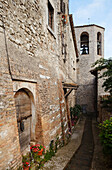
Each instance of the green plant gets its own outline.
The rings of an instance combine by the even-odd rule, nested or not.
[[[104,154],[111,155],[112,155],[112,118],[109,119],[111,120],[106,120],[99,124],[100,132],[100,136],[99,134],[101,142],[103,146],[103,150]]]
[[[44,158],[45,162],[46,162],[51,159],[52,155],[51,155],[50,151],[47,150],[45,155]]]
[[[56,154],[59,144],[59,138],[60,137],[56,136],[55,147],[55,152]]]
[[[43,145],[37,144],[36,145],[32,145],[30,148],[31,152],[35,153],[39,153],[37,152],[42,151],[43,152],[45,148]]]
[[[47,150],[45,155],[44,158],[45,162],[46,162],[52,158],[52,156],[56,155],[55,154],[54,141],[55,140],[52,140],[49,146],[49,151]]]
[[[78,118],[82,110],[80,105],[75,105],[75,106],[70,108],[70,112],[72,117],[75,116],[73,117],[77,116]]]
[[[30,167],[30,163],[28,162],[24,162],[23,165],[23,167]]]
[[[33,160],[36,165],[36,169],[38,169],[43,166],[44,158],[43,160],[43,155],[45,151],[45,147],[43,145],[37,144],[35,145],[33,145],[30,147],[32,162]]]
[[[57,137],[56,135],[56,140],[54,144],[54,140],[52,140],[49,146],[49,150],[46,151],[46,154],[45,151],[45,147],[43,145],[35,144],[37,145],[32,145],[30,148],[30,153],[26,154],[28,155],[23,156],[22,163],[23,161],[23,167],[19,167],[19,169],[17,170],[20,170],[26,167],[29,167],[30,170],[32,167],[36,167],[34,168],[37,170],[44,166],[44,163],[51,159],[52,157],[53,156],[54,156],[57,151],[58,147],[61,147],[62,143],[59,139],[58,135]],[[38,155],[40,151],[41,152],[43,153],[40,155]]]
[[[80,114],[82,110],[81,106],[76,104],[75,106],[70,108],[70,112],[72,124],[73,127],[75,125],[80,116]]]
[[[99,71],[103,70],[103,72],[100,72],[98,79],[99,78],[103,78],[104,82],[103,80],[102,87],[104,87],[105,92],[111,93],[110,94],[103,102],[102,100],[103,107],[104,107],[111,111],[112,109],[112,58],[106,59],[102,58],[98,60],[93,64],[94,65],[91,67],[95,67],[96,72],[97,71]]]
[[[26,154],[28,155],[23,156],[22,160],[23,164],[23,168],[27,167],[31,168],[32,166],[36,166],[36,169],[38,169],[43,166],[45,161],[44,161],[43,157],[44,158],[45,147],[43,145],[35,144],[37,145],[32,145],[30,148],[30,153]]]
[[[30,157],[29,153],[27,154],[26,155],[22,157],[23,167],[23,168],[30,167]]]
[[[54,143],[54,140],[52,140],[50,144],[50,147],[49,149],[52,157],[53,156],[55,155]]]

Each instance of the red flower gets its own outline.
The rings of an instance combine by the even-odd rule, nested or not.
[[[23,164],[23,168],[27,167],[31,167],[30,166],[29,162],[24,162]]]
[[[41,150],[46,148],[42,145],[38,144],[37,144],[35,145],[34,145],[30,147],[31,151],[36,153],[37,152],[41,151]]]
[[[36,147],[40,147],[40,145],[38,144],[35,145]]]
[[[29,165],[29,162],[26,162],[27,165]]]
[[[38,151],[37,148],[33,148],[33,152],[37,152]]]

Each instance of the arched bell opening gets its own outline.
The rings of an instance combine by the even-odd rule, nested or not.
[[[32,133],[32,114],[34,117],[35,107],[34,100],[32,92],[27,89],[24,88],[20,89],[16,92],[14,97],[15,99],[16,113],[17,119],[18,131],[19,135],[19,139],[21,151],[23,154],[23,152],[25,153],[29,150],[31,139],[32,141],[31,136],[33,136]]]
[[[102,43],[101,44],[102,38],[101,33],[99,31],[97,34],[97,55],[102,55],[101,49]]]
[[[89,54],[89,34],[87,32],[83,32],[80,37],[80,54],[83,55]]]

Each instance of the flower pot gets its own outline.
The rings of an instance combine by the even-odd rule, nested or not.
[[[29,167],[23,167],[24,170],[29,170]]]
[[[38,150],[38,155],[41,156],[43,151],[43,147],[39,152]]]

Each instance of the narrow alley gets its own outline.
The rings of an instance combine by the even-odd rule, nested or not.
[[[78,16],[74,13],[72,15],[71,6],[72,1],[66,0],[6,0],[0,0],[0,170],[18,170],[27,168],[29,170],[43,169],[44,170],[107,170],[99,167],[105,164],[102,148],[99,137],[98,123],[111,117],[111,113],[107,108],[103,109],[103,102],[111,97],[110,93],[111,81],[111,59],[109,59],[109,74],[108,74],[108,60],[104,59],[105,50],[104,46],[105,42],[105,27],[95,23],[74,23],[74,17],[77,21]],[[95,63],[99,64],[101,60],[104,64],[100,71]],[[109,86],[105,81],[108,81],[108,77],[102,76],[106,74],[109,75]],[[74,11],[79,3],[76,1],[77,5],[72,5]],[[83,17],[83,9],[79,15]],[[97,119],[93,116],[97,112]],[[101,73],[101,79],[98,78]],[[104,85],[107,84],[106,90]],[[107,64],[105,67],[105,61]]]
[[[85,124],[84,131],[81,144],[79,148],[75,154],[73,156],[67,167],[66,166],[65,170],[90,170],[91,166],[92,159],[93,155],[94,147],[92,128],[92,117],[89,117],[89,115],[86,119]]]

